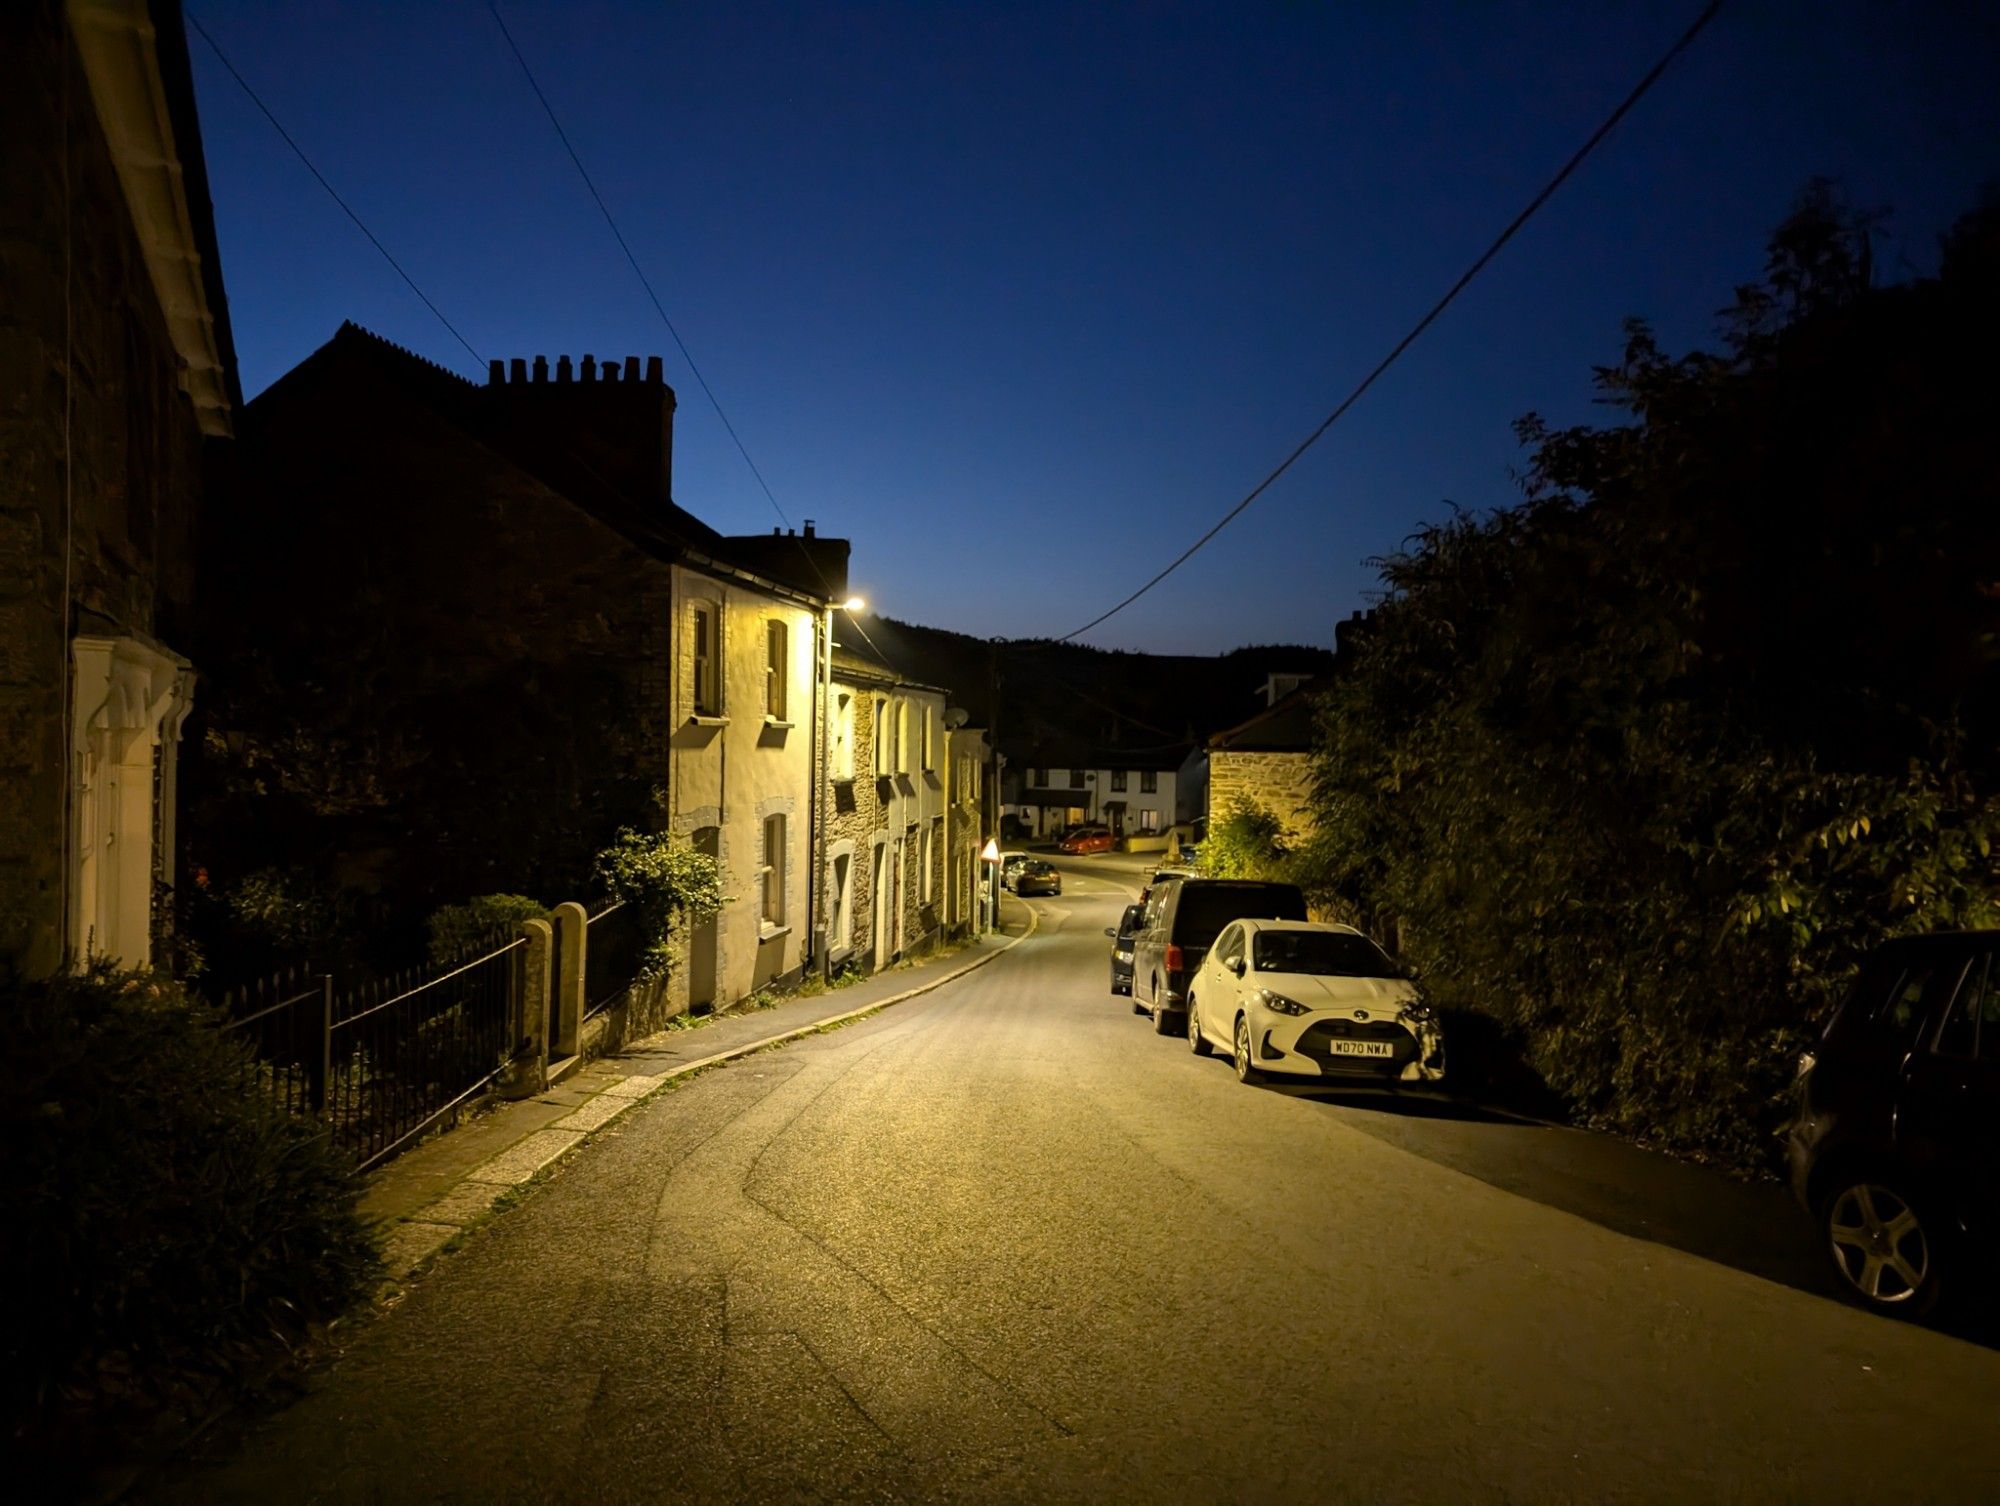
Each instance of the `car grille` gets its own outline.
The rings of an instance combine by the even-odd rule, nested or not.
[[[1408,1030],[1393,1020],[1330,1020],[1314,1023],[1300,1037],[1293,1050],[1315,1061],[1327,1072],[1368,1076],[1395,1075],[1418,1056],[1418,1043]],[[1386,1041],[1394,1048],[1390,1056],[1359,1057],[1337,1054],[1330,1049],[1334,1040]]]

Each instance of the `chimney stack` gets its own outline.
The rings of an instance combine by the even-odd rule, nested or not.
[[[489,361],[489,371],[488,386],[504,385],[504,373],[505,369],[504,362],[500,359],[496,358]]]
[[[646,380],[653,384],[664,384],[663,359],[660,355],[648,357],[646,369]]]
[[[635,383],[640,380],[640,360],[635,354],[625,358],[625,369],[624,376],[625,380]]]
[[[537,355],[533,360],[533,379],[536,384],[545,384],[548,379],[548,363],[545,355]]]
[[[525,384],[527,377],[527,370],[525,358],[511,358],[510,366],[511,382],[516,385]]]
[[[559,383],[570,383],[573,375],[571,358],[565,354],[559,356],[556,370],[557,374],[556,378]]]
[[[595,381],[597,376],[597,363],[595,357],[591,355],[585,355],[581,360],[580,379],[583,383],[591,383]]]

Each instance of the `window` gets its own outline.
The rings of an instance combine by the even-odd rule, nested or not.
[[[718,604],[711,602],[697,602],[693,609],[693,711],[696,716],[720,716],[722,712],[720,660],[720,616]]]
[[[851,855],[843,853],[834,857],[832,869],[832,892],[830,910],[830,946],[834,949],[843,949],[851,945],[852,915],[851,872],[852,864]]]
[[[767,622],[766,714],[780,721],[787,720],[789,652],[789,626],[782,619],[772,619]]]
[[[1158,792],[1158,775],[1157,771],[1146,770],[1141,772],[1140,794],[1154,794]]]
[[[932,901],[933,896],[934,867],[933,862],[933,831],[926,827],[921,836],[920,886],[919,891],[920,903]]]
[[[894,772],[908,773],[909,725],[909,702],[900,699],[895,703],[894,720]]]
[[[919,713],[921,720],[922,769],[926,772],[932,771],[936,766],[936,762],[933,744],[933,725],[930,707],[924,706]]]
[[[1952,1011],[1938,1035],[1936,1049],[1939,1053],[1956,1057],[2000,1060],[2000,977],[1990,958],[1975,962]]]
[[[766,817],[763,827],[762,875],[763,887],[762,920],[766,927],[783,927],[786,923],[785,884],[786,874],[786,819],[782,814]]]
[[[1082,789],[1085,785],[1085,771],[1078,769],[1071,769],[1069,773],[1069,787],[1073,789]]]
[[[854,777],[855,700],[853,692],[842,690],[835,693],[832,739],[830,754],[830,778],[846,782]]]
[[[1157,833],[1160,829],[1160,812],[1155,809],[1147,808],[1139,811],[1139,831],[1146,834]]]
[[[925,891],[935,902],[939,897],[939,888],[943,875],[943,861],[926,863]],[[934,818],[926,842],[927,850],[940,853],[944,846],[943,817]]]
[[[1220,960],[1224,963],[1241,960],[1244,954],[1244,934],[1240,927],[1232,923],[1222,934],[1215,944],[1215,949]]]
[[[1128,788],[1128,773],[1123,769],[1111,771],[1110,785],[1112,792],[1121,793],[1126,792]]]
[[[890,739],[889,706],[887,700],[877,699],[873,702],[873,723],[874,767],[877,778],[886,777],[891,771],[889,739]]]
[[[1028,767],[1025,772],[1025,783],[1029,786],[1041,786],[1046,784],[1045,771],[1039,771],[1032,767]]]

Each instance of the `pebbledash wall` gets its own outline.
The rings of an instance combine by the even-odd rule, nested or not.
[[[39,975],[88,950],[145,963],[171,906],[174,750],[195,680],[183,654],[194,593],[194,542],[208,438],[228,434],[235,380],[177,6],[156,4],[153,19],[38,0],[0,5],[0,655],[0,960]],[[147,209],[143,238],[131,204]]]
[[[1211,747],[1208,758],[1208,808],[1212,820],[1224,819],[1246,801],[1275,814],[1290,839],[1297,840],[1310,835],[1314,825],[1309,806],[1312,789],[1311,754],[1299,751],[1231,751]]]

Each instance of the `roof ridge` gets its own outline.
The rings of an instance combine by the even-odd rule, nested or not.
[[[366,340],[430,371],[447,378],[470,390],[478,390],[479,385],[455,370],[362,326],[350,319],[343,319],[335,337],[346,335]]]

